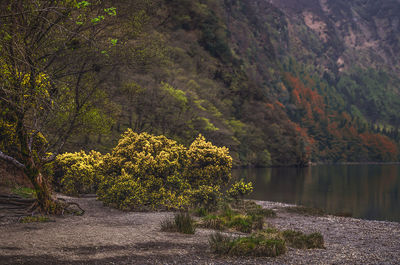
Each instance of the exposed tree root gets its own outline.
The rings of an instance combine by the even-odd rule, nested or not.
[[[80,216],[84,214],[85,212],[86,211],[82,209],[78,203],[70,202],[68,202],[64,199],[59,198],[55,200],[62,208],[61,216],[62,214],[63,216],[65,212],[66,213],[78,215]],[[71,209],[72,206],[76,206],[79,210],[79,211]]]
[[[17,217],[32,216],[38,213],[42,213],[59,215],[70,214],[79,215],[83,215],[85,212],[78,203],[72,202],[68,202],[63,199],[59,198],[53,198],[50,203],[51,207],[50,209],[42,210],[40,206],[36,199],[30,198],[24,198],[16,195],[4,194],[0,194],[0,219],[7,217]]]
[[[18,217],[30,215],[31,211],[30,212],[30,208],[35,201],[35,199],[31,199],[25,198],[15,195],[4,194],[0,194],[0,219],[6,217]]]

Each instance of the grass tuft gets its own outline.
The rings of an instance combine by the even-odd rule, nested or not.
[[[210,214],[212,215],[208,215],[203,218],[202,227],[211,229],[220,230],[224,230],[226,226],[226,223],[224,219],[216,215]]]
[[[277,235],[273,235],[273,236],[263,233],[252,234],[251,236],[245,237],[234,238],[220,234],[221,233],[217,233],[210,236],[209,243],[211,248],[214,253],[223,255],[238,256],[242,256],[275,257],[285,253],[286,249],[285,241]]]
[[[273,218],[277,216],[275,211],[271,209],[262,208],[261,205],[259,209],[256,209],[247,211],[247,214],[252,215],[258,215],[263,216],[267,218]]]
[[[12,188],[12,193],[16,195],[20,196],[24,198],[34,198],[36,197],[36,193],[34,189],[29,188],[25,187],[17,187],[13,189]]]
[[[299,231],[290,230],[286,230],[282,232],[282,235],[289,246],[300,249],[308,249],[321,248],[325,248],[324,245],[324,241],[323,237],[320,232],[309,234],[305,234]]]
[[[276,216],[275,211],[268,209],[264,209],[252,201],[242,201],[242,202],[234,204],[234,208],[232,208],[231,204],[227,203],[220,205],[219,210],[202,218],[201,225],[202,227],[207,228],[218,230],[234,229],[234,230],[245,233],[250,233],[253,231],[262,230],[264,226],[264,221],[265,217]]]
[[[180,212],[175,214],[173,219],[166,219],[161,222],[161,231],[168,232],[178,232],[186,234],[194,234],[195,232],[195,226],[194,221],[188,212]]]
[[[202,207],[200,208],[198,208],[194,210],[194,214],[199,217],[204,217],[208,215],[209,213],[209,212],[206,208]]]
[[[44,222],[50,222],[50,218],[46,216],[27,216],[20,219],[21,224],[22,223],[28,223],[41,222],[39,223]]]
[[[234,239],[230,236],[225,235],[221,233],[218,232],[211,235],[210,234],[209,240],[209,244],[211,249],[213,253],[224,255],[229,253],[234,241]]]

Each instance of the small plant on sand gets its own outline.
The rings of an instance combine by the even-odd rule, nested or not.
[[[238,231],[245,233],[251,233],[253,224],[253,220],[252,220],[251,216],[244,215],[238,214],[240,215],[236,215],[228,222],[228,226],[231,228],[233,228]]]
[[[12,188],[12,193],[15,194],[24,198],[35,198],[36,194],[35,190],[30,188],[24,187],[17,187],[13,189]]]
[[[202,227],[217,230],[225,230],[226,228],[226,221],[222,218],[221,217],[214,214],[209,214],[211,215],[208,215],[203,218],[203,222],[201,225]]]
[[[195,225],[194,221],[188,212],[180,212],[175,214],[173,219],[166,219],[161,222],[161,231],[168,232],[178,232],[186,234],[194,234],[195,232]]]
[[[26,223],[43,222],[49,222],[50,220],[50,218],[46,216],[43,216],[40,215],[36,216],[27,216],[20,219],[20,222],[22,223]]]
[[[193,210],[193,214],[196,216],[200,217],[204,217],[208,215],[209,213],[209,211],[204,207],[199,207],[201,208],[196,208]]]
[[[243,208],[246,213],[246,214],[251,215],[263,216],[267,218],[271,218],[276,217],[276,213],[275,211],[271,209],[263,208],[259,205],[252,201],[251,201],[248,200],[243,202]]]
[[[210,246],[212,251],[217,254],[235,256],[254,256],[275,257],[285,253],[286,249],[285,241],[281,238],[279,234],[263,233],[257,233],[250,235],[252,236],[234,238],[224,235],[220,233],[217,233],[210,236],[209,241]]]
[[[303,249],[325,248],[324,245],[324,240],[322,235],[318,232],[309,234],[305,234],[299,231],[290,230],[286,230],[282,232],[282,235],[289,246],[296,248]]]
[[[292,247],[301,249],[324,248],[324,243],[323,236],[319,233],[305,234],[301,232],[291,230],[281,231],[273,227],[268,227],[268,228],[254,233],[246,237],[234,237],[222,234],[218,232],[210,236],[209,240],[209,244],[212,251],[217,254],[235,256],[263,256],[274,257],[286,253],[286,245]]]
[[[232,208],[231,204],[227,203],[220,204],[218,210],[202,218],[202,220],[200,224],[202,227],[219,230],[233,229],[240,232],[246,233],[250,233],[253,231],[262,230],[264,226],[265,217],[269,217],[276,216],[275,211],[268,209],[264,209],[260,206],[253,202],[243,201],[243,203],[234,203],[235,208]]]

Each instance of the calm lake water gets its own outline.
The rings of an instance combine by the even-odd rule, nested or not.
[[[233,175],[238,178],[243,178],[254,183],[254,191],[249,197],[250,199],[271,201],[288,203],[320,208],[330,213],[350,213],[353,217],[374,220],[387,220],[400,222],[400,165],[321,165],[301,169],[293,168],[261,168],[237,169],[233,171]]]

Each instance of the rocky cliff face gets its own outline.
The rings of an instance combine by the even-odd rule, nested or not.
[[[349,71],[355,66],[385,69],[400,74],[400,68],[398,61],[400,57],[400,0],[354,0],[350,1],[342,0],[269,0],[268,2],[280,9],[285,15],[288,22],[291,48],[297,58],[310,63],[314,62],[335,73]]]

